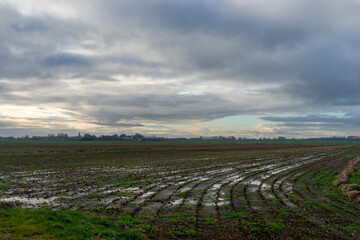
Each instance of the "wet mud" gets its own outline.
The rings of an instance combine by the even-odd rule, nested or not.
[[[67,209],[87,211],[93,209],[112,209],[113,214],[129,214],[135,217],[146,215],[154,218],[153,224],[159,229],[155,234],[159,239],[169,237],[165,233],[180,226],[164,222],[164,216],[177,216],[181,213],[189,216],[185,221],[203,236],[221,237],[221,232],[217,231],[211,233],[206,230],[211,219],[218,226],[223,226],[229,239],[238,237],[262,239],[264,232],[255,230],[267,227],[271,223],[281,222],[285,229],[266,232],[274,239],[298,238],[305,237],[327,239],[351,239],[360,238],[359,231],[344,231],[344,226],[350,226],[359,219],[360,207],[339,195],[335,195],[330,185],[321,185],[324,170],[334,174],[348,159],[344,156],[355,148],[340,146],[288,146],[282,148],[278,146],[267,146],[259,149],[259,146],[205,146],[201,145],[191,146],[176,146],[175,153],[171,153],[172,146],[157,151],[158,145],[146,145],[137,150],[134,146],[133,157],[122,148],[116,152],[116,145],[108,162],[72,165],[50,164],[30,170],[17,170],[11,163],[8,170],[0,171],[0,201],[24,208],[34,208]],[[105,152],[101,147],[93,149],[87,146],[88,151]],[[12,159],[3,152],[0,156],[8,162]],[[240,213],[247,217],[230,217],[235,213]],[[30,153],[17,153],[19,157]],[[40,157],[37,152],[34,157]],[[129,160],[136,159],[135,163]]]

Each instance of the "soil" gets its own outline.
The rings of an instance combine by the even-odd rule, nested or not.
[[[359,220],[360,206],[340,194],[340,190],[331,185],[331,181],[349,161],[348,154],[360,150],[355,146],[331,146],[276,144],[186,144],[138,143],[0,143],[0,163],[3,169],[0,173],[0,200],[2,208],[20,207],[25,208],[33,208],[47,207],[53,209],[67,209],[85,211],[94,211],[98,214],[117,216],[126,214],[143,219],[151,228],[137,228],[146,235],[161,239],[177,238],[182,239],[331,239],[360,239],[360,226],[356,225]]]

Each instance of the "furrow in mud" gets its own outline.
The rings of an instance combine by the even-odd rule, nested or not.
[[[206,183],[208,182],[221,181],[221,179],[235,173],[240,169],[248,167],[254,167],[254,164],[246,164],[242,163],[237,166],[233,164],[233,168],[225,168],[218,170],[212,170],[207,173],[206,177],[199,177],[200,172],[191,174],[198,177],[192,177],[188,176],[181,178],[176,182],[166,182],[162,181],[162,187],[152,187],[143,191],[122,205],[122,210],[131,212],[134,214],[142,214],[157,215],[161,208],[165,208],[165,206],[169,200],[171,201],[167,208],[177,206],[181,207],[185,205],[195,206],[202,201],[203,196],[198,194],[197,192],[202,193],[206,191],[206,189],[211,187],[211,183]],[[181,193],[187,192],[184,198],[177,198],[173,196],[177,190]],[[185,186],[188,184],[194,185],[189,189]],[[194,193],[196,196],[191,199],[190,195]],[[174,187],[177,183],[181,183],[181,186]],[[262,163],[257,163],[256,166]],[[268,162],[268,159],[264,160]]]
[[[283,177],[278,178],[275,184],[278,184],[273,189],[278,198],[280,198],[282,203],[286,205],[289,209],[313,224],[327,230],[327,231],[338,227],[332,223],[327,221],[327,219],[322,219],[319,214],[319,211],[326,211],[327,213],[331,213],[331,210],[326,206],[322,206],[316,203],[313,199],[304,197],[303,200],[298,200],[294,194],[299,196],[296,192],[292,190],[291,192],[287,189],[284,188],[284,183],[288,177],[281,176]],[[339,232],[335,234],[340,238],[347,239],[351,239],[351,237],[345,233]],[[313,167],[321,169],[320,164],[315,164]],[[306,215],[301,215],[306,207]],[[311,205],[307,205],[310,201]],[[314,208],[315,210],[311,209]]]
[[[358,232],[350,232],[343,226],[352,227],[357,224],[360,207],[343,197],[331,183],[331,178],[359,147],[311,146],[293,146],[289,149],[285,146],[275,145],[268,151],[266,146],[257,145],[247,149],[247,155],[243,156],[241,151],[235,150],[244,146],[239,145],[233,146],[232,152],[223,151],[218,153],[215,148],[201,145],[189,155],[180,144],[176,151],[166,150],[165,155],[153,154],[151,161],[147,159],[149,152],[144,150],[140,166],[132,163],[140,153],[135,151],[125,159],[130,166],[120,164],[110,167],[100,166],[36,170],[0,172],[0,201],[11,202],[15,206],[26,208],[37,208],[45,206],[54,209],[68,209],[97,212],[106,215],[117,216],[129,214],[134,218],[144,219],[150,226],[156,239],[167,239],[168,233],[176,231],[184,234],[186,227],[199,233],[207,233],[211,236],[211,228],[217,228],[225,232],[230,239],[238,239],[246,235],[245,239],[263,239],[266,234],[270,238],[285,239],[287,235],[300,229],[305,236],[313,237],[317,234],[322,237],[337,239],[353,239],[359,237]],[[308,229],[312,231],[310,235],[305,234]],[[111,160],[117,161],[118,155]],[[294,234],[294,238],[302,236]]]

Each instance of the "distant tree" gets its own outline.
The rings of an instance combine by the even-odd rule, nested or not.
[[[83,138],[84,141],[93,141],[97,139],[97,137],[95,135],[85,134]]]
[[[138,133],[137,132],[134,136],[134,139],[140,141],[145,138],[144,137],[144,136]]]

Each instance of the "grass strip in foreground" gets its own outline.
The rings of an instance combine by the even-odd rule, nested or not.
[[[12,209],[0,209],[0,239],[85,239],[131,239],[135,240],[144,238],[140,233],[133,230],[126,230],[117,224],[117,221],[108,217],[101,217],[75,211],[54,211],[47,209],[30,210],[17,208]]]

